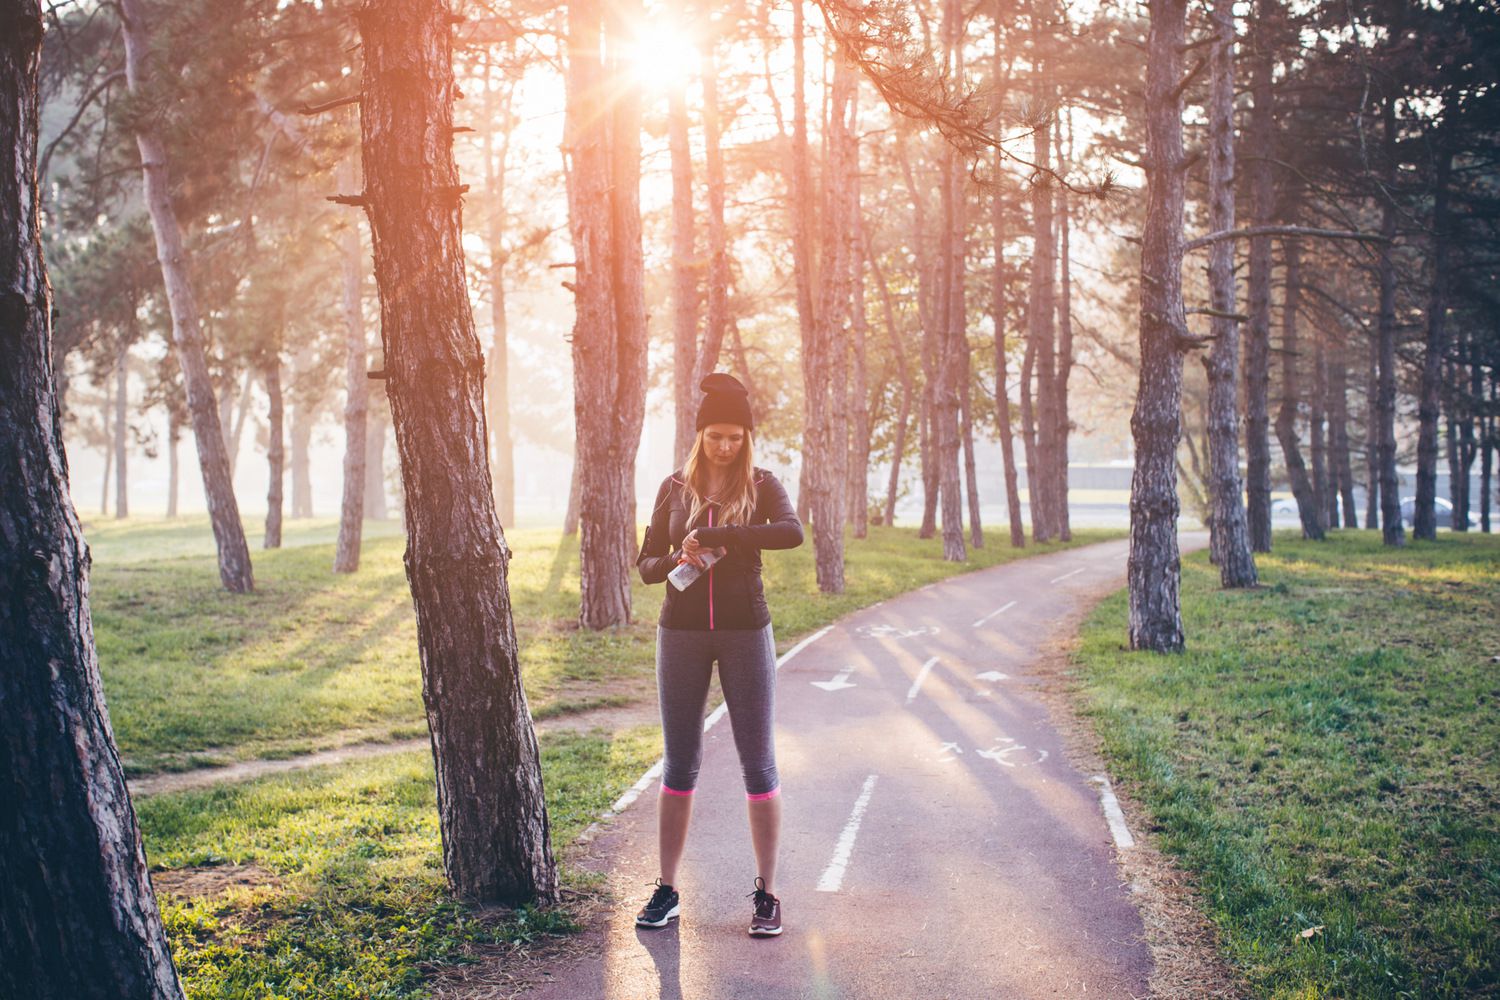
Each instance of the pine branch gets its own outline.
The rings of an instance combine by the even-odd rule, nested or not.
[[[1186,252],[1202,249],[1222,241],[1263,236],[1304,237],[1360,241],[1374,243],[1385,243],[1386,239],[1380,235],[1352,231],[1281,225],[1268,225],[1221,231],[1187,241],[1184,248]]]

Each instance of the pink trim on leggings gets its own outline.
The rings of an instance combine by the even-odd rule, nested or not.
[[[694,790],[678,790],[671,788],[663,783],[661,786],[662,793],[673,796],[688,797],[694,795]]]
[[[762,801],[777,797],[780,793],[780,786],[768,792],[753,794],[747,793],[747,799],[750,801]]]

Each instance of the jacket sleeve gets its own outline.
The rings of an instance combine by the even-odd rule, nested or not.
[[[800,546],[804,540],[803,527],[783,486],[775,476],[767,472],[758,484],[757,521],[762,523],[697,529],[697,537],[702,544],[711,547],[725,546],[742,549],[791,549]]]
[[[670,498],[673,482],[669,475],[664,481],[658,492],[651,517],[637,560],[637,567],[643,582],[649,585],[664,583],[668,575],[677,564],[677,556],[672,553],[669,534],[670,514]]]

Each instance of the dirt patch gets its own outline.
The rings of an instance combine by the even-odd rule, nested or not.
[[[1158,846],[1150,832],[1155,820],[1135,797],[1130,782],[1111,783],[1136,846],[1115,852],[1116,863],[1142,917],[1154,965],[1149,995],[1156,1000],[1247,1000],[1251,996],[1242,978],[1222,956],[1217,929],[1207,918],[1196,884]],[[1101,749],[1101,741],[1089,723],[1078,714],[1080,681],[1069,673],[1074,669],[1072,654],[1082,620],[1093,605],[1090,599],[1089,608],[1058,624],[1057,634],[1067,637],[1055,640],[1029,668],[1029,673],[1044,682],[1031,690],[1047,705],[1053,724],[1064,739],[1064,755],[1072,766],[1087,775],[1109,774]]]
[[[132,796],[138,797],[207,787],[222,783],[246,781],[268,775],[398,753],[427,749],[430,744],[427,737],[399,741],[358,743],[284,759],[246,761],[219,767],[210,767],[148,776],[129,780],[128,786]],[[623,706],[611,706],[549,718],[535,723],[534,728],[539,735],[557,731],[587,732],[596,729],[616,732],[659,721],[655,704],[637,703]]]
[[[254,864],[244,865],[229,864],[214,866],[197,866],[153,872],[151,878],[153,886],[158,893],[167,893],[178,897],[199,898],[215,897],[235,888],[253,888],[259,886],[279,887],[279,879],[271,871]]]

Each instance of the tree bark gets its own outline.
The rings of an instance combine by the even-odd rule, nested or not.
[[[673,455],[674,467],[680,468],[686,460],[695,436],[697,385],[693,378],[697,360],[700,263],[696,259],[696,248],[691,151],[685,82],[668,94],[668,132],[672,187],[672,236],[674,387],[675,442]],[[676,4],[677,16],[686,18],[686,3]]]
[[[1296,426],[1299,395],[1297,376],[1299,358],[1299,320],[1301,293],[1300,244],[1290,239],[1284,246],[1285,264],[1285,288],[1282,318],[1282,371],[1281,398],[1275,422],[1275,430],[1298,509],[1304,539],[1322,540],[1324,536],[1321,508],[1300,449]]]
[[[311,485],[310,445],[312,433],[317,420],[316,403],[304,392],[294,398],[290,431],[291,449],[291,474],[292,518],[312,518],[314,514]],[[304,370],[300,365],[293,372]]]
[[[222,586],[233,593],[253,590],[253,570],[232,483],[232,475],[206,360],[199,310],[189,279],[187,258],[180,227],[171,200],[166,147],[146,117],[139,120],[135,137],[142,163],[145,196],[172,321],[172,336],[183,375],[203,479],[204,493],[216,542]],[[120,0],[119,12],[125,49],[127,85],[132,95],[140,95],[145,84],[145,65],[150,42],[143,0]]]
[[[1239,324],[1235,318],[1237,301],[1233,241],[1219,241],[1209,248],[1210,301],[1215,314],[1209,327],[1214,342],[1204,361],[1208,378],[1207,423],[1211,544],[1211,555],[1225,589],[1255,587],[1258,580],[1242,498],[1239,464],[1239,402],[1238,398]],[[1209,145],[1209,227],[1212,232],[1232,230],[1235,226],[1234,65],[1235,26],[1232,0],[1215,0],[1212,13],[1214,40],[1211,58]]]
[[[1272,242],[1269,234],[1253,236],[1249,242],[1247,287],[1249,312],[1244,349],[1246,482],[1246,523],[1251,553],[1272,551],[1270,420],[1269,407],[1272,257]],[[1249,199],[1252,227],[1268,227],[1274,216],[1274,195],[1272,169],[1275,134],[1273,75],[1275,45],[1271,29],[1281,13],[1279,0],[1256,0],[1252,37],[1251,85],[1253,106],[1247,131]]]
[[[1319,514],[1319,522],[1326,530],[1337,526],[1336,510],[1330,518],[1329,504],[1335,492],[1331,479],[1327,450],[1327,362],[1323,332],[1315,329],[1313,340],[1313,382],[1309,405],[1310,450],[1312,491]]]
[[[1040,168],[1032,180],[1031,199],[1034,251],[1031,266],[1028,307],[1028,338],[1034,365],[1035,448],[1036,474],[1034,479],[1028,471],[1028,486],[1032,507],[1033,538],[1039,542],[1051,541],[1059,535],[1056,463],[1059,459],[1057,436],[1059,417],[1056,404],[1057,371],[1055,338],[1057,249],[1051,169],[1051,117],[1038,123],[1033,134],[1033,160]],[[1034,75],[1033,96],[1039,109],[1048,108],[1051,98],[1043,70]]]
[[[100,511],[101,518],[108,515],[113,472],[113,464],[115,448],[113,431],[114,411],[113,400],[114,388],[110,380],[104,382],[100,413],[101,431],[104,443],[104,468],[100,486],[101,490]]]
[[[169,473],[166,518],[174,519],[178,516],[180,477],[179,445],[181,434],[181,423],[175,413],[169,414],[168,439]]]
[[[1444,364],[1448,347],[1447,320],[1448,243],[1451,237],[1448,231],[1448,188],[1453,155],[1441,133],[1437,140],[1442,147],[1437,154],[1433,187],[1432,238],[1430,257],[1431,280],[1426,320],[1426,331],[1420,387],[1415,501],[1412,531],[1413,539],[1436,540],[1436,516],[1437,434]]]
[[[821,264],[812,337],[803,343],[804,413],[804,439],[811,445],[804,460],[809,496],[818,587],[822,593],[841,593],[845,590],[843,530],[846,519],[848,490],[849,428],[847,398],[847,347],[852,275],[852,183],[854,175],[854,147],[848,120],[854,87],[854,70],[840,53],[834,59],[825,160],[819,260]]]
[[[263,362],[262,375],[269,402],[267,459],[268,471],[267,511],[263,544],[264,549],[276,549],[282,546],[283,493],[285,458],[283,416],[284,411],[279,356],[274,352]]]
[[[1056,216],[1059,235],[1058,255],[1059,277],[1059,294],[1057,304],[1057,325],[1058,341],[1055,389],[1055,430],[1056,460],[1054,466],[1054,487],[1058,536],[1063,541],[1072,540],[1068,499],[1069,485],[1069,443],[1071,428],[1069,409],[1069,382],[1074,361],[1073,356],[1071,261],[1070,257],[1071,227],[1069,194],[1066,186],[1059,184],[1057,188]],[[1066,174],[1068,167],[1062,142],[1062,130],[1060,125],[1055,138],[1060,171]],[[1067,156],[1071,156],[1072,134],[1070,117],[1064,116],[1068,123],[1068,147]]]
[[[496,516],[487,462],[482,356],[465,285],[458,178],[452,152],[454,82],[449,8],[437,0],[387,0],[364,9],[358,18],[365,66],[361,102],[362,153],[389,393],[405,489],[406,566],[416,612],[424,696],[434,753],[445,871],[457,895],[486,902],[556,901],[558,890],[536,741],[521,681],[508,584],[508,548]]]
[[[965,260],[964,166],[953,146],[944,144],[942,195],[943,222],[937,316],[939,328],[936,387],[934,392],[935,444],[939,477],[944,560],[966,562],[967,553],[963,531],[963,504],[960,488],[960,450],[962,443],[960,420],[962,385],[968,380],[966,331]],[[942,28],[946,53],[947,76],[954,80],[963,80],[962,43],[964,16],[961,0],[945,0]]]
[[[1177,538],[1178,502],[1175,458],[1181,427],[1183,344],[1187,328],[1182,296],[1184,173],[1181,82],[1187,0],[1151,0],[1147,61],[1146,100],[1148,201],[1141,251],[1139,385],[1131,421],[1135,458],[1131,497],[1130,545],[1127,566],[1129,601],[1129,644],[1132,649],[1174,653],[1184,647],[1184,634],[1180,608],[1180,568]]]
[[[868,470],[872,434],[868,387],[867,360],[868,318],[865,300],[866,243],[859,180],[859,152],[856,128],[851,138],[851,218],[852,244],[851,262],[852,352],[852,378],[850,384],[850,432],[846,506],[851,518],[854,538],[861,539],[868,537],[869,511],[869,483]],[[857,106],[852,113],[857,123]]]
[[[905,452],[915,390],[913,373],[903,338],[897,327],[889,284],[876,254],[867,253],[880,293],[883,319],[897,368],[901,394],[892,451],[892,456],[882,523],[888,526],[894,525],[896,505],[899,489],[901,467]]]
[[[67,465],[51,364],[51,299],[42,252],[36,172],[42,10],[36,0],[14,0],[0,13],[0,148],[11,150],[0,172],[0,340],[5,359],[0,371],[0,466],[0,563],[0,646],[6,665],[0,672],[0,703],[6,707],[0,732],[0,886],[0,995],[31,1000],[165,1000],[182,996],[148,875],[147,864],[106,710],[93,635],[88,597],[89,552],[69,496]]]
[[[123,345],[118,355],[115,373],[116,381],[114,400],[113,443],[114,452],[115,500],[115,519],[123,519],[129,517],[128,484],[128,371],[128,345]]]
[[[918,538],[928,539],[936,534],[940,479],[935,437],[935,391],[938,381],[938,363],[940,334],[934,290],[935,283],[930,262],[924,197],[917,186],[905,139],[898,141],[898,151],[912,209],[912,244],[917,274],[917,304],[921,335],[922,394],[919,415],[919,459],[923,498],[923,511],[918,532]]]
[[[364,326],[362,286],[364,260],[358,224],[352,219],[340,235],[343,316],[345,329],[346,395],[344,413],[345,446],[339,532],[333,566],[334,573],[352,573],[358,569],[361,555],[365,499],[365,474],[368,401],[367,342]],[[358,174],[352,161],[344,169],[343,190],[357,190]]]
[[[581,625],[595,630],[629,622],[631,611],[631,577],[635,553],[634,469],[644,415],[647,346],[640,206],[640,101],[638,89],[623,70],[630,18],[639,13],[639,0],[603,5],[597,0],[579,0],[568,7],[567,146],[572,164],[569,173],[569,220],[577,265],[573,340],[576,453],[580,477]]]
[[[1396,277],[1394,256],[1397,216],[1394,187],[1397,173],[1396,125],[1394,99],[1387,97],[1382,103],[1383,138],[1382,147],[1381,236],[1377,269],[1379,296],[1377,323],[1379,373],[1377,403],[1379,485],[1383,541],[1385,545],[1398,547],[1405,544],[1396,467],[1395,417],[1396,403],[1396,356],[1397,324],[1395,310]]]
[[[996,182],[991,198],[991,209],[994,246],[994,270],[991,277],[991,301],[995,358],[995,400],[1005,479],[1010,541],[1013,548],[1025,548],[1025,532],[1021,512],[1008,391],[1007,310],[1006,279],[1004,263],[1005,232],[1003,204],[999,183],[1004,176],[1003,166],[1004,154],[997,148],[994,152],[993,166]],[[1000,23],[996,21],[995,78],[1000,80]]]
[[[1371,337],[1369,346],[1366,391],[1364,455],[1367,491],[1364,529],[1369,530],[1379,530],[1380,503],[1378,451],[1379,424],[1378,417],[1379,369],[1379,348],[1378,337]]]
[[[1480,497],[1480,529],[1487,534],[1492,532],[1492,492],[1494,468],[1493,456],[1496,448],[1500,446],[1500,404],[1500,369],[1491,365],[1490,375],[1489,404],[1485,409],[1487,413],[1483,420],[1480,446],[1481,462]],[[1476,393],[1476,398],[1483,400],[1483,384]]]
[[[366,519],[387,520],[389,515],[386,493],[384,462],[388,422],[386,418],[385,397],[383,393],[372,392],[368,401],[367,420],[367,438],[364,497],[363,502]]]
[[[703,123],[705,146],[705,175],[707,191],[707,234],[709,263],[707,289],[707,304],[703,340],[697,355],[694,377],[694,391],[706,376],[717,368],[729,317],[729,288],[730,280],[725,213],[726,182],[720,142],[722,130],[718,99],[718,68],[709,42],[702,57]]]
[[[235,473],[243,439],[243,433],[249,417],[253,401],[253,391],[255,372],[248,366],[244,373],[242,385],[237,405],[233,409],[233,416],[226,445],[229,458],[229,465],[231,480]]]
[[[1348,404],[1348,336],[1344,333],[1334,345],[1328,361],[1329,403],[1329,440],[1331,467],[1335,470],[1338,487],[1338,506],[1342,509],[1343,527],[1353,529],[1359,528],[1353,489],[1353,469],[1348,428],[1349,413]]]

